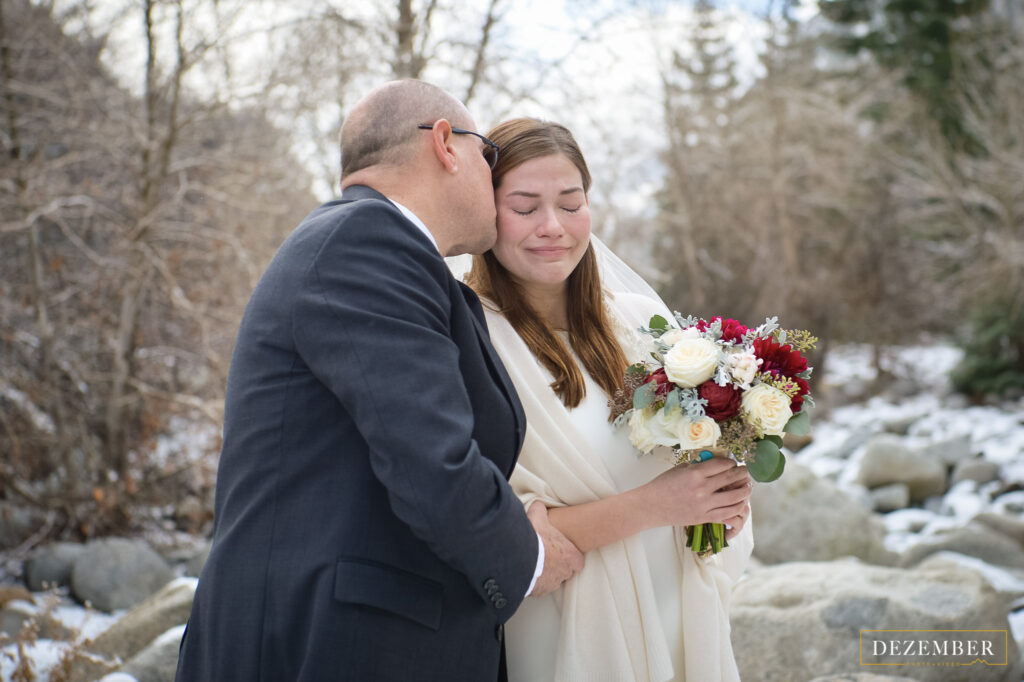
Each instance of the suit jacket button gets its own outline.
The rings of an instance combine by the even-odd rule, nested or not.
[[[507,600],[503,597],[498,597],[494,602],[494,606],[498,609],[504,608],[507,604]]]
[[[483,586],[486,590],[490,591],[492,588],[496,588],[497,586],[496,580],[493,578],[489,578],[484,582]]]

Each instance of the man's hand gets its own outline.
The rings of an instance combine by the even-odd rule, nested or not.
[[[530,596],[540,596],[551,592],[582,569],[584,564],[584,556],[571,541],[549,522],[545,505],[538,500],[533,502],[528,510],[527,515],[544,544],[545,553],[543,570],[536,582]]]

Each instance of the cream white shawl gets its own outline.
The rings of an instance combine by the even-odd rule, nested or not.
[[[554,679],[563,682],[690,680],[739,680],[731,646],[728,613],[731,590],[744,569],[753,546],[750,522],[720,555],[703,561],[685,546],[685,530],[674,529],[682,576],[682,602],[685,671],[674,670],[660,620],[643,541],[635,536],[587,553],[584,570],[560,588],[561,628]],[[539,498],[549,507],[580,504],[620,493],[602,462],[579,449],[584,441],[568,418],[568,411],[549,386],[552,377],[535,358],[504,317],[485,306],[491,337],[516,387],[527,416],[528,430],[511,484],[526,507]],[[636,329],[647,324],[653,313],[672,319],[668,309],[651,299],[634,294],[607,295],[606,302],[616,324],[616,333],[630,363],[644,359],[647,346]]]

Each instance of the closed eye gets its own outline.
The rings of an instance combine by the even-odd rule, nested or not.
[[[562,207],[563,210],[570,213],[577,213],[582,207],[582,205],[581,205],[574,208],[564,207]]]
[[[524,211],[517,210],[513,208],[512,211],[516,214],[522,216],[528,216],[535,212],[536,209],[534,208]]]

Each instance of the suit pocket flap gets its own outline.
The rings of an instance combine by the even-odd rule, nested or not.
[[[443,586],[437,582],[391,566],[362,560],[342,560],[337,563],[334,596],[338,602],[361,604],[385,610],[410,619],[436,631],[440,628]]]

